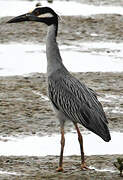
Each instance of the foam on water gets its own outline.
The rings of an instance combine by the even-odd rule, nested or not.
[[[90,169],[100,172],[109,172],[113,173],[117,171],[114,170],[105,168],[106,169],[99,169],[92,166],[89,166],[89,170]]]
[[[0,155],[11,156],[13,155],[18,156],[24,155],[31,156],[38,156],[55,155],[59,155],[60,149],[60,135],[55,134],[51,136],[45,136],[41,137],[36,135],[35,136],[15,137],[9,137],[7,138],[1,137],[0,142]],[[112,139],[109,143],[104,142],[101,138],[94,134],[89,132],[90,133],[84,133],[83,137],[84,141],[84,147],[86,156],[87,155],[96,155],[115,154],[123,154],[123,147],[121,143],[123,138],[123,133],[117,132],[112,132],[111,135]],[[68,133],[65,135],[66,139],[65,151],[64,154],[65,156],[70,155],[80,155],[80,151],[79,146],[77,135],[76,133]]]
[[[31,91],[35,94],[38,95],[41,99],[45,101],[49,101],[49,100],[48,96],[43,95],[41,92],[35,91]]]
[[[61,55],[63,60],[63,62],[69,71],[76,72],[95,72],[99,71],[106,72],[122,72],[123,70],[123,51],[121,47],[123,47],[123,44],[111,43],[82,43],[80,44],[76,45],[71,45],[67,46],[63,45],[60,46]],[[31,73],[36,72],[41,72],[45,73],[47,64],[46,60],[45,45],[43,44],[10,44],[0,44],[0,76],[17,75],[22,75]],[[109,46],[112,52],[111,54],[105,53],[104,48],[109,49]],[[94,52],[96,47],[99,52]],[[116,48],[117,52],[114,51]]]
[[[20,176],[23,175],[19,173],[6,171],[0,170],[0,174],[3,175],[11,175],[16,176]]]

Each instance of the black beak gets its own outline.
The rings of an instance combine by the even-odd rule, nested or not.
[[[53,22],[54,24],[54,22],[56,18],[54,18],[58,16],[55,14],[55,17],[42,17],[42,18],[35,15],[35,14],[32,10],[32,12],[27,13],[13,18],[8,21],[7,23],[17,23],[27,21],[32,21],[44,23],[48,25],[51,25]],[[42,7],[42,9],[40,11],[40,15],[43,14],[41,15],[45,14],[45,12],[47,9],[47,7]],[[48,12],[50,12],[49,10]]]
[[[8,21],[7,23],[17,23],[18,22],[29,21],[29,13],[25,14],[24,14],[16,17]]]

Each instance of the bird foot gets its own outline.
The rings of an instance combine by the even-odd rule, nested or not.
[[[55,170],[58,172],[63,172],[63,170],[64,172],[63,167],[59,167]]]
[[[87,164],[83,163],[81,165],[81,169],[84,170],[89,170],[89,168],[85,165]]]
[[[120,177],[123,177],[123,175],[121,171],[120,173]]]

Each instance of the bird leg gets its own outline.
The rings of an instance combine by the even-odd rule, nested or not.
[[[80,145],[81,159],[81,169],[84,170],[89,168],[86,166],[84,155],[83,141],[83,138],[81,134],[78,126],[77,123],[74,123],[75,127],[77,131],[78,136],[78,140]]]
[[[120,176],[123,177],[122,170],[120,170]]]
[[[61,149],[59,163],[59,167],[55,170],[58,172],[62,172],[63,170],[63,164],[62,166],[63,162],[63,155],[65,143],[64,130],[63,126],[61,129]]]

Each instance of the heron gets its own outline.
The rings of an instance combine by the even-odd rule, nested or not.
[[[102,138],[104,141],[109,142],[111,138],[108,126],[108,121],[104,112],[102,104],[98,101],[96,92],[90,88],[85,85],[85,83],[81,82],[71,74],[63,64],[62,59],[58,45],[57,41],[58,27],[59,16],[54,10],[49,7],[35,7],[32,11],[22,15],[15,17],[8,21],[8,23],[16,23],[26,21],[33,21],[46,24],[48,27],[46,42],[47,72],[48,94],[60,125],[61,137],[61,145],[59,163],[57,170],[59,172],[63,171],[63,155],[65,143],[65,139],[64,126],[66,121],[71,121],[75,127],[78,135],[78,140],[80,145],[81,161],[81,166],[80,164],[82,170],[88,169],[88,166],[86,165],[84,151],[83,138],[78,125],[79,124],[83,125],[86,128]]]

